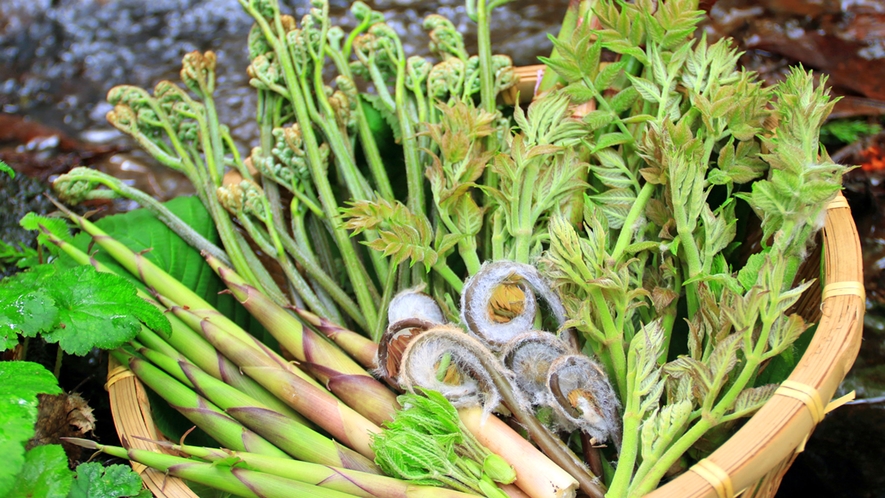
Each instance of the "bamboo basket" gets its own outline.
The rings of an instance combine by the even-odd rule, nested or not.
[[[773,498],[784,475],[828,409],[828,403],[853,364],[860,348],[865,301],[862,273],[862,259],[858,233],[846,199],[840,192],[828,206],[819,250],[807,265],[814,278],[819,267],[815,262],[823,258],[824,270],[823,286],[816,284],[806,291],[803,317],[819,323],[814,337],[797,366],[782,387],[738,432],[710,456],[681,475],[648,495],[655,498],[730,498],[736,496],[759,498]],[[144,439],[164,440],[153,421],[144,388],[134,375],[112,359],[106,385],[117,432],[121,439],[133,447],[158,451],[166,451],[161,447]],[[196,494],[181,480],[133,462],[133,468],[142,475],[146,486],[157,498],[197,498]],[[517,68],[521,82],[501,97],[506,104],[531,100],[541,65]]]

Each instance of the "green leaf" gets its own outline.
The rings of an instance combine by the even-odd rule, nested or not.
[[[105,467],[98,463],[85,463],[77,466],[77,477],[70,492],[69,498],[112,498],[135,497],[149,496],[149,492],[142,489],[142,479],[129,466],[118,464]]]
[[[11,361],[9,362],[0,362],[0,398],[0,453],[6,462],[0,468],[0,496],[6,496],[12,488],[16,476],[25,462],[24,444],[34,435],[34,428],[37,418],[37,394],[58,394],[62,392],[58,386],[56,378],[47,370],[38,363]]]
[[[45,341],[58,343],[69,354],[84,355],[93,348],[110,349],[118,347],[135,336],[143,323],[153,330],[167,335],[171,333],[171,327],[167,319],[160,311],[137,296],[135,287],[121,277],[112,274],[99,272],[88,264],[62,272],[55,278],[44,283],[44,289],[55,301],[59,311],[59,322],[57,327],[43,334]]]
[[[15,171],[4,162],[5,161],[0,160],[0,172],[6,173],[11,178],[15,178]]]
[[[539,57],[540,61],[554,71],[567,82],[569,83],[577,81],[581,79],[583,75],[579,66],[578,63],[571,60],[561,59],[553,59],[546,57]]]
[[[52,328],[58,322],[58,310],[53,299],[42,288],[41,284],[44,278],[49,278],[55,275],[57,269],[55,265],[39,265],[32,269],[4,279],[0,283],[0,346],[8,350],[17,344],[17,335],[21,334],[27,337],[35,337],[39,332]]]
[[[378,137],[384,137],[392,133],[394,140],[398,143],[401,139],[401,129],[397,115],[386,107],[382,99],[377,95],[361,92],[360,94],[363,112],[364,110],[374,135]]]
[[[594,80],[594,87],[600,91],[603,91],[610,87],[622,70],[626,65],[625,61],[616,62],[610,63],[601,70]]]
[[[638,90],[632,86],[630,86],[619,92],[611,99],[609,103],[613,111],[617,113],[624,112],[632,106],[640,96]]]
[[[601,136],[594,148],[592,152],[596,153],[603,149],[617,145],[628,143],[633,141],[633,137],[627,133],[619,132],[613,132]]]
[[[70,354],[84,355],[93,348],[114,349],[134,337],[143,323],[152,329],[167,335],[172,332],[168,320],[160,311],[137,296],[135,287],[125,279],[112,274],[98,272],[90,264],[58,271],[54,265],[43,265],[39,268],[25,273],[23,278],[14,280],[12,284],[0,286],[0,324],[8,332],[17,331],[30,338],[40,332],[46,341],[53,343],[58,342],[64,351]],[[23,286],[23,282],[39,290],[28,291]]]
[[[67,457],[61,445],[52,445],[36,446],[27,452],[21,471],[18,475],[14,486],[7,498],[66,498],[71,488],[74,474],[69,470]],[[96,494],[93,498],[101,498]]]
[[[804,354],[813,337],[818,324],[813,324],[794,341],[790,347],[789,347],[779,355],[772,358],[756,379],[754,386],[762,386],[766,384],[779,384],[786,380]]]
[[[745,291],[747,291],[756,284],[761,269],[765,262],[766,256],[769,251],[770,250],[766,249],[761,252],[753,254],[749,257],[746,264],[738,273],[738,280]]]
[[[741,416],[747,416],[753,413],[763,406],[773,395],[776,390],[779,386],[778,384],[767,384],[757,387],[744,389],[737,397],[731,412]]]
[[[55,255],[59,254],[59,249],[53,244],[48,242],[47,236],[42,233],[42,229],[47,230],[58,238],[67,242],[72,241],[67,221],[61,218],[52,218],[38,215],[32,212],[28,212],[19,222],[21,227],[27,230],[40,231],[37,237],[38,243],[46,247]]]
[[[653,103],[659,103],[661,100],[661,88],[654,83],[643,78],[627,75],[634,87],[639,93],[642,98],[648,102]]]
[[[139,209],[123,214],[104,217],[96,222],[97,226],[114,238],[136,252],[145,251],[144,256],[241,326],[273,347],[277,344],[238,302],[230,294],[218,294],[227,288],[208,265],[196,249],[192,248],[147,210]],[[219,242],[212,219],[198,198],[194,196],[182,196],[163,204],[174,214],[211,242]],[[112,269],[116,274],[129,280],[143,290],[147,291],[140,281],[96,245],[93,249],[95,259]],[[92,240],[88,235],[82,233],[74,237],[74,245],[85,252],[90,248]],[[60,260],[68,266],[74,263],[64,255]]]
[[[10,264],[14,264],[19,268],[29,268],[38,265],[38,253],[35,249],[28,246],[22,242],[18,242],[18,248],[1,240],[0,241],[0,271]]]
[[[583,121],[588,127],[590,131],[596,130],[611,123],[616,117],[611,112],[607,111],[596,110],[590,112],[584,116]]]

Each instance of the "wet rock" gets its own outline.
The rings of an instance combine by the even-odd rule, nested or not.
[[[236,0],[158,0],[147,2],[140,0],[3,0],[0,4],[0,105],[5,112],[26,112],[31,116],[70,132],[107,128],[102,107],[107,90],[115,85],[126,83],[150,88],[161,79],[177,80],[182,55],[193,50],[215,50],[219,60],[217,102],[222,122],[229,125],[236,139],[243,144],[251,144],[258,132],[254,123],[255,96],[244,73],[248,63],[244,42],[252,22]],[[537,56],[549,54],[552,46],[546,37],[548,32],[556,33],[568,2],[564,0],[541,2],[518,0],[495,10],[492,25],[495,52],[513,54],[515,63],[521,65],[536,64]],[[463,0],[442,0],[425,2],[378,0],[368,3],[385,13],[392,27],[402,36],[406,50],[413,53],[427,53],[427,38],[420,24],[426,15],[437,12],[450,18],[461,31],[467,33],[467,43],[475,46],[475,26],[466,14]],[[332,21],[347,30],[355,24],[348,11],[350,2],[337,0],[332,3]],[[306,12],[308,1],[283,1],[283,8],[299,18]]]
[[[802,62],[805,66],[829,73],[831,85],[877,100],[885,100],[885,38],[885,4],[876,1],[862,0],[847,2],[832,0],[721,0],[710,12],[711,21],[705,30],[714,37],[734,36],[743,48],[749,49],[744,62],[751,66],[761,50],[763,60],[771,53],[788,59],[788,63]],[[776,72],[779,65],[776,61],[771,67],[753,67],[764,74],[768,68]]]

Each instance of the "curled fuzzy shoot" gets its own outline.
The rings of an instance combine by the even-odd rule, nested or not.
[[[621,433],[618,399],[602,368],[589,358],[583,355],[569,355],[558,358],[550,367],[547,379],[547,386],[550,392],[553,410],[567,423],[565,429],[571,430],[576,427],[590,436],[592,444],[600,444],[610,439],[620,449]]]
[[[462,322],[467,325],[471,333],[497,351],[507,342],[516,336],[534,329],[535,316],[537,312],[536,293],[546,302],[560,327],[565,321],[565,310],[559,298],[552,290],[547,282],[534,266],[508,261],[497,261],[484,264],[480,270],[466,282],[461,297],[461,314]]]
[[[407,289],[396,294],[391,301],[388,307],[388,324],[394,324],[402,320],[410,318],[418,319],[436,324],[444,324],[446,320],[437,302],[430,296],[416,289]]]
[[[531,331],[517,336],[506,343],[502,350],[501,357],[504,364],[515,376],[515,382],[532,404],[536,406],[549,404],[549,391],[547,387],[548,373],[552,364],[560,357],[577,353],[568,344],[553,334],[542,331]]]
[[[437,326],[411,339],[403,354],[398,382],[407,392],[414,392],[418,388],[430,389],[440,392],[456,407],[482,406],[484,413],[488,414],[498,406],[501,400],[501,396],[489,371],[490,367],[501,373],[505,372],[503,365],[477,340],[464,333],[461,329],[450,326]]]
[[[430,329],[440,324],[416,318],[405,318],[391,323],[386,330],[379,341],[376,360],[377,369],[375,373],[391,385],[396,386],[396,378],[398,377],[404,351],[413,338]]]

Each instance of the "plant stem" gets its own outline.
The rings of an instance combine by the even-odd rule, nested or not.
[[[113,197],[121,197],[133,200],[153,214],[187,243],[198,250],[205,250],[230,265],[230,260],[225,252],[220,248],[206,239],[178,217],[164,205],[151,196],[135,188],[129,186],[118,179],[91,168],[77,167],[59,178],[54,184],[56,189],[66,181],[74,182],[83,181],[98,183],[107,187],[117,195]],[[86,197],[90,198],[107,197],[101,194],[105,191],[93,191]]]
[[[59,345],[56,352],[56,356],[53,371],[53,375],[58,379],[60,378],[60,374],[62,366],[62,362],[64,355],[64,351],[60,345]]]
[[[456,275],[441,257],[432,267],[449,285],[451,285],[455,292],[460,293],[463,289],[463,281]]]
[[[398,265],[394,264],[388,272],[384,287],[380,310],[387,310],[394,293],[396,286],[397,269]],[[387,319],[386,313],[379,313],[378,320],[374,328],[371,332],[371,337],[374,342],[379,342],[384,332]]]
[[[312,126],[303,126],[301,129],[313,181],[317,189],[327,220],[332,225],[333,235],[340,251],[349,278],[353,286],[360,308],[368,323],[376,323],[378,310],[368,287],[368,278],[350,241],[349,235],[338,220],[338,207],[335,196],[323,167],[323,162]],[[274,1],[274,27],[246,0],[239,0],[244,9],[253,16],[265,35],[267,41],[273,48],[283,70],[286,83],[298,123],[311,123],[306,96],[303,92],[289,53],[285,44],[279,36],[285,37],[278,6]]]
[[[537,160],[530,159],[525,167],[521,193],[518,198],[518,202],[516,226],[513,235],[515,239],[515,261],[526,264],[528,264],[535,219],[533,215],[534,194],[540,166]]]
[[[635,234],[632,227],[643,213],[648,202],[653,194],[655,189],[653,184],[646,182],[640,190],[634,203],[625,219],[623,227],[618,236],[616,244],[612,251],[611,256],[614,261],[618,262],[623,255],[624,251],[633,239]]]

